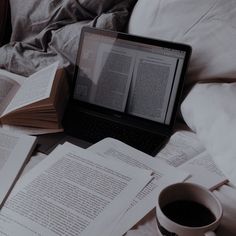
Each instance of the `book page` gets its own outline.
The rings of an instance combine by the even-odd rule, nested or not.
[[[56,71],[58,68],[58,62],[56,62],[51,65],[35,73],[28,77],[19,89],[2,115],[3,116],[10,112],[23,107],[32,103],[40,101],[44,99],[49,98],[51,91],[51,90],[55,76]]]
[[[190,160],[205,150],[204,146],[202,145],[197,137],[193,132],[185,131],[180,131],[173,134],[167,144],[155,157],[162,160],[171,166],[178,167],[183,164],[189,160]]]
[[[156,159],[157,158],[164,161],[168,164],[172,166],[177,167],[181,169],[189,172],[192,176],[186,181],[196,183],[204,186],[211,190],[216,188],[228,181],[221,171],[216,165],[211,157],[206,151],[204,147],[200,142],[197,137],[193,132],[185,131],[180,131],[173,134],[166,146],[156,155]]]
[[[2,103],[8,94],[15,86],[19,87],[19,84],[7,77],[0,75],[0,104]]]
[[[135,59],[135,50],[131,50],[125,47],[115,46],[111,44],[101,43],[99,46],[98,51],[96,57],[96,63],[94,66],[94,71],[92,77],[87,78],[86,71],[84,71],[88,68],[80,68],[79,74],[80,78],[77,82],[76,89],[76,97],[80,100],[88,102],[102,106],[108,108],[120,111],[124,111],[126,104],[131,80],[132,76],[134,63]]]
[[[134,60],[135,54],[134,50],[129,50],[131,49],[111,45],[107,44],[101,44],[99,48],[98,55],[97,63],[95,67],[94,75],[99,75],[96,82],[95,88],[96,90],[92,99],[94,103],[103,106],[120,111],[124,111],[125,109],[128,93],[132,76],[133,70]]]
[[[9,72],[3,71],[5,70],[0,70],[0,115],[2,114],[5,109],[11,101],[20,87],[22,82],[23,82],[23,77],[17,76]]]
[[[192,174],[190,178],[186,180],[186,182],[190,182],[197,183],[203,185],[210,190],[213,190],[228,182],[228,180],[221,170],[217,167],[212,158],[207,152],[208,151],[204,151],[193,158],[187,162],[181,165],[179,168],[188,172]]]
[[[3,76],[15,81],[17,84],[22,85],[26,79],[26,77],[12,73],[3,69],[0,69],[0,76]]]
[[[177,65],[177,58],[170,57],[163,55],[145,52],[141,52],[136,58],[136,61],[134,70],[133,79],[131,85],[130,100],[128,106],[128,113],[144,118],[164,123],[167,111],[170,96],[172,85],[174,81],[175,76],[174,75]]]
[[[63,235],[72,236],[80,236],[103,235],[104,229],[114,221],[128,206],[130,202],[135,196],[151,179],[150,171],[130,167],[104,158],[86,150],[68,143],[59,146],[45,159],[23,176],[19,181],[2,209],[0,213],[0,232],[5,235],[14,236],[30,236],[34,235],[49,236]]]
[[[35,145],[36,138],[34,137],[23,135],[13,133],[0,129],[0,187],[1,185],[0,192],[0,206],[3,201],[13,186],[21,169],[30,156],[32,152]]]
[[[155,207],[158,193],[162,188],[170,184],[184,181],[189,175],[185,171],[181,171],[168,165],[161,161],[152,157],[117,140],[111,138],[107,138],[89,147],[88,149],[110,160],[116,160],[118,163],[121,162],[125,163],[131,166],[137,167],[143,169],[152,170],[154,179],[134,198],[130,205],[128,209],[117,224],[111,235],[115,236],[122,235],[126,232],[135,224],[140,220],[150,211]]]

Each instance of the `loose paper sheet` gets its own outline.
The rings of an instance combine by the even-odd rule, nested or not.
[[[222,185],[228,181],[219,168],[217,167],[212,158],[206,151],[204,147],[200,142],[197,137],[193,132],[185,131],[179,131],[174,134],[170,139],[166,146],[156,155],[156,158],[164,161],[168,164],[172,166],[177,167],[190,173],[191,177],[186,181],[196,183],[202,185],[211,190],[212,190]]]
[[[33,149],[35,145],[36,138],[34,137],[13,133],[4,130],[0,128],[0,187],[0,205],[8,193],[13,184],[16,180],[19,173],[21,169],[29,158]]]

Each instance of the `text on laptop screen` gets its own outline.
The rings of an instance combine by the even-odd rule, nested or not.
[[[185,51],[178,50],[165,47],[138,42],[128,40],[104,35],[85,32],[81,44],[81,48],[77,60],[78,70],[73,97],[77,100],[135,116],[169,125],[170,122],[176,96],[185,56]]]

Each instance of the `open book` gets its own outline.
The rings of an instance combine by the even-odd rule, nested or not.
[[[68,88],[65,74],[63,69],[58,69],[58,62],[57,62],[35,73],[28,77],[19,76],[3,70],[0,70],[0,122],[2,125],[6,125],[38,129],[49,129],[56,130],[61,129],[61,120],[68,96]]]
[[[29,159],[31,154],[34,149],[36,142],[36,137],[14,133],[4,130],[0,128],[0,187],[0,207],[3,203],[17,180],[19,175],[20,175],[21,171]]]

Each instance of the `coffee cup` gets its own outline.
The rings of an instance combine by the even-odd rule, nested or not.
[[[166,187],[159,194],[156,206],[156,215],[157,225],[159,229],[163,236],[212,236],[217,235],[213,232],[216,230],[220,223],[223,213],[222,207],[219,201],[214,194],[204,187],[196,184],[190,183],[178,183]]]

